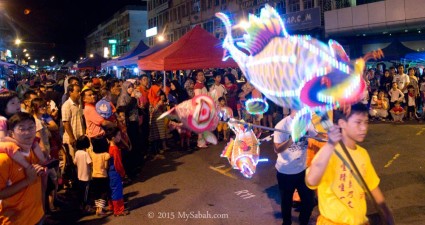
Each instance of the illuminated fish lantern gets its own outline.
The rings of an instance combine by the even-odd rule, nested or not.
[[[213,99],[206,95],[198,95],[177,105],[171,109],[161,115],[158,119],[159,120],[165,117],[169,117],[175,119],[177,119],[182,122],[184,127],[196,133],[202,133],[206,141],[213,144],[217,144],[217,139],[211,131],[215,130],[218,124],[219,119],[216,105]]]
[[[247,99],[249,100],[245,101],[245,107],[248,113],[253,115],[262,114],[263,114],[268,111],[269,107],[269,106],[266,100],[265,99],[257,98],[253,98],[251,99]]]
[[[305,128],[310,122],[314,111],[326,111],[339,106],[352,104],[361,100],[366,86],[362,76],[365,65],[365,58],[361,58],[352,63],[340,44],[335,41],[331,40],[326,44],[308,35],[289,35],[286,30],[283,21],[275,9],[266,4],[262,10],[259,17],[250,14],[248,22],[241,26],[247,32],[243,36],[243,41],[235,42],[232,36],[232,25],[228,17],[222,13],[215,14],[224,23],[227,33],[223,42],[223,47],[226,52],[224,60],[231,56],[237,63],[247,79],[251,84],[269,99],[280,106],[298,110],[296,117],[292,125],[292,137],[295,142],[306,133]],[[380,57],[383,52],[374,52],[370,57]]]
[[[251,178],[256,171],[256,166],[259,161],[260,148],[259,147],[260,144],[258,140],[251,127],[243,124],[234,123],[230,122],[235,119],[230,119],[229,124],[230,129],[236,134],[235,139],[231,139],[223,151],[221,157],[228,158],[229,162],[234,169],[238,169],[244,177]]]

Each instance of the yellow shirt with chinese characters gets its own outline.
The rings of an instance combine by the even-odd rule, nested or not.
[[[367,210],[365,195],[364,191],[357,181],[352,175],[350,171],[344,164],[342,160],[334,153],[330,158],[329,163],[321,180],[319,186],[309,188],[318,190],[318,201],[320,214],[333,222],[352,225],[356,225],[365,224],[368,220],[366,216]],[[380,180],[372,164],[369,156],[366,150],[356,144],[356,150],[348,149],[361,174],[371,191],[378,187]],[[340,145],[337,145],[335,148],[346,160],[348,163],[348,160]]]

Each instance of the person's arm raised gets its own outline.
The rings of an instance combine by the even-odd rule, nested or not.
[[[309,186],[317,186],[320,182],[326,170],[329,160],[334,152],[335,147],[338,142],[342,139],[342,135],[339,126],[332,126],[328,132],[328,141],[318,152],[315,156],[310,166],[307,171],[306,176],[306,181]]]

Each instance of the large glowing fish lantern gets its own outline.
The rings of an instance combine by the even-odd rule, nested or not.
[[[236,134],[235,139],[231,139],[223,151],[221,157],[228,158],[229,162],[234,169],[238,169],[244,177],[251,178],[256,171],[256,166],[259,160],[260,149],[259,147],[260,143],[258,140],[251,127],[245,124],[241,124],[229,122],[229,126],[232,131]]]
[[[198,95],[177,105],[171,109],[161,115],[158,119],[159,120],[167,116],[174,119],[177,119],[182,122],[184,127],[196,133],[202,133],[206,141],[213,144],[217,144],[217,139],[211,131],[215,130],[218,124],[219,119],[217,110],[216,105],[213,99],[206,95]]]
[[[292,126],[292,137],[295,142],[306,132],[305,127],[310,123],[312,114],[315,110],[323,112],[340,105],[347,105],[357,102],[362,99],[366,85],[362,77],[363,70],[365,65],[365,58],[360,58],[350,65],[350,59],[340,44],[335,41],[331,40],[326,44],[310,36],[292,35],[288,34],[281,18],[275,9],[266,4],[262,10],[259,18],[254,15],[249,14],[249,20],[243,27],[246,32],[243,37],[243,41],[234,42],[232,35],[232,26],[228,17],[222,13],[216,13],[217,17],[221,19],[225,26],[227,34],[223,42],[223,48],[227,51],[223,60],[231,56],[237,63],[249,82],[263,94],[278,105],[298,110],[296,117]],[[376,51],[372,57],[378,57]]]

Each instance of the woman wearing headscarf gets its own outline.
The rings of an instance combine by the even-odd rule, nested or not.
[[[186,91],[182,88],[177,80],[172,80],[170,84],[170,91],[168,95],[168,100],[171,108],[178,104],[188,99],[189,99],[189,97]]]
[[[139,122],[138,107],[137,100],[134,95],[134,85],[129,81],[125,81],[122,85],[122,89],[117,101],[117,108],[121,107],[125,109],[125,114],[127,126],[127,131],[131,144],[133,148],[131,152],[123,152],[124,166],[128,175],[131,176],[135,176],[137,172],[133,170],[140,164],[137,163],[141,162],[141,146],[138,140],[140,136],[139,133]]]

